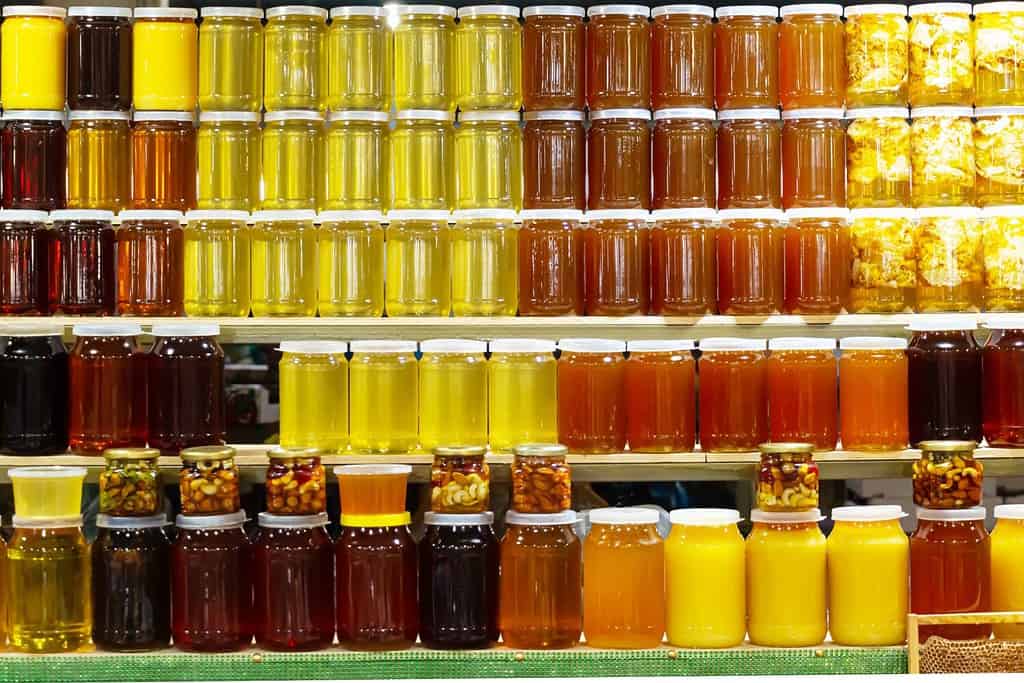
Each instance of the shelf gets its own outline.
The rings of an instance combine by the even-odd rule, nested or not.
[[[651,650],[625,651],[598,650],[582,647],[564,651],[517,651],[501,648],[483,651],[429,651],[417,649],[401,652],[362,653],[333,649],[311,653],[275,653],[255,651],[226,654],[193,654],[170,651],[154,653],[79,653],[68,655],[0,655],[0,680],[27,683],[76,682],[258,680],[430,679],[539,677],[682,676],[708,675],[903,674],[907,672],[906,647],[852,648],[834,646],[782,649],[747,646],[724,650],[678,650],[668,647]]]

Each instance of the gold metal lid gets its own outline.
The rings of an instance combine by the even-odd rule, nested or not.
[[[977,442],[964,440],[931,440],[918,442],[918,447],[921,451],[938,452],[952,452],[973,451],[977,446]]]
[[[127,447],[123,448],[109,448],[104,450],[102,455],[107,460],[146,460],[155,459],[160,456],[160,450],[153,448],[136,447],[132,448]]]
[[[440,457],[482,457],[486,455],[487,451],[486,446],[476,445],[446,445],[442,446],[438,446],[433,449],[433,455]]]
[[[529,443],[515,446],[513,451],[516,456],[533,457],[549,457],[564,456],[568,454],[568,447],[564,445],[555,443]]]
[[[222,445],[211,445],[209,446],[202,446],[183,449],[180,454],[180,458],[185,462],[213,460],[222,460],[236,456],[236,450],[230,446]]]
[[[762,454],[806,453],[813,453],[815,449],[814,444],[797,442],[768,442],[759,445],[759,449]]]
[[[320,449],[313,447],[298,446],[286,447],[278,446],[271,449],[267,454],[270,459],[306,459],[320,457],[322,453]]]

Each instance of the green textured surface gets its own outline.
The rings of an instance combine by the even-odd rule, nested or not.
[[[555,652],[495,650],[468,652],[445,652],[418,650],[383,653],[362,653],[334,650],[312,653],[247,653],[204,655],[173,652],[128,654],[88,653],[65,655],[0,655],[0,681],[17,681],[22,683],[148,681],[290,680],[508,677],[684,676],[691,675],[848,674],[899,674],[908,671],[905,647],[871,648],[834,647],[787,649],[744,647],[727,650],[671,650],[607,651],[582,648]]]

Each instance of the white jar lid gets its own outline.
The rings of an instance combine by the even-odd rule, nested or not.
[[[446,122],[450,122],[454,121],[455,113],[450,111],[436,110],[408,109],[396,111],[394,115],[395,120],[424,120]]]
[[[772,221],[782,223],[787,219],[782,209],[768,208],[754,208],[752,209],[723,209],[718,211],[718,218],[720,222],[735,220]]]
[[[261,115],[257,112],[243,111],[200,111],[198,119],[200,124],[210,122],[258,123]]]
[[[989,2],[974,4],[972,13],[976,16],[980,14],[995,13],[1007,13],[1024,12],[1024,2],[1009,0],[1002,0],[1004,1]]]
[[[706,352],[728,352],[751,351],[765,351],[767,348],[767,342],[763,339],[735,338],[731,337],[711,337],[699,341],[699,350]]]
[[[63,7],[27,5],[11,5],[3,8],[3,17],[37,17],[58,18],[63,19],[66,15],[66,11]]]
[[[910,17],[927,14],[943,13],[964,14],[970,15],[972,8],[971,3],[947,2],[934,2],[930,3],[914,4],[909,6],[908,12]]]
[[[961,521],[978,521],[985,520],[987,516],[987,510],[981,506],[958,509],[928,509],[920,507],[915,508],[917,518],[920,520],[954,522]]]
[[[793,524],[815,523],[824,519],[817,507],[811,510],[800,512],[769,512],[758,509],[752,510],[750,520],[755,523],[782,524],[780,525]]]
[[[316,212],[312,210],[263,210],[252,213],[252,220],[257,223],[266,222],[281,222],[285,221],[298,222],[314,222],[316,218]]]
[[[991,107],[975,107],[974,112],[975,118],[993,117],[1002,116],[1019,116],[1024,115],[1024,106],[993,106]]]
[[[627,351],[638,353],[652,352],[656,353],[665,352],[677,352],[690,351],[697,347],[695,340],[689,339],[682,339],[680,340],[636,340],[627,342]]]
[[[563,351],[585,353],[624,353],[626,349],[626,342],[617,340],[590,338],[567,338],[558,340],[557,347]]]
[[[1018,217],[1024,217],[1024,205],[1002,205],[998,206],[991,206],[983,208],[980,213],[981,218]]]
[[[307,355],[344,355],[348,349],[348,343],[340,341],[312,340],[305,340],[301,341],[284,341],[280,342],[279,349],[282,353],[287,353]]]
[[[707,221],[716,222],[718,218],[716,211],[711,208],[675,208],[673,209],[659,209],[651,212],[650,219],[655,222],[664,221]]]
[[[850,217],[850,213],[848,209],[844,207],[802,207],[785,210],[784,214],[785,218],[789,220],[814,219],[833,219],[843,221],[848,221]]]
[[[781,337],[769,339],[768,346],[768,351],[795,351],[834,350],[836,347],[836,340],[829,338],[799,337]]]
[[[128,111],[105,110],[73,110],[68,113],[68,118],[69,122],[87,120],[85,121],[102,120],[125,121],[130,121],[130,115]]]
[[[982,326],[987,329],[996,330],[1024,330],[1024,313],[1005,313],[1003,314],[987,314],[982,316],[983,322]]]
[[[264,113],[264,123],[295,120],[318,122],[324,122],[324,115],[318,111],[301,109],[293,109],[289,110],[280,110]]]
[[[136,529],[159,528],[169,526],[171,523],[164,514],[149,516],[134,517],[128,516],[117,516],[101,513],[97,514],[95,523],[98,528],[104,528],[116,530],[131,530]]]
[[[513,209],[491,209],[465,209],[455,210],[451,215],[451,219],[456,222],[462,221],[485,220],[512,222],[516,221],[517,215]]]
[[[571,525],[576,523],[578,519],[577,513],[572,510],[568,510],[557,513],[547,514],[523,513],[509,510],[506,514],[505,519],[506,524],[521,526],[542,526]]]
[[[136,110],[133,115],[133,121],[138,122],[183,122],[194,123],[195,119],[194,113],[190,111],[170,111],[148,110]]]
[[[67,17],[99,17],[122,18],[131,18],[132,14],[132,8],[126,7],[83,6],[73,6],[68,8],[67,13]]]
[[[159,323],[152,326],[150,334],[155,337],[217,337],[220,333],[220,325],[216,323],[208,323],[197,321],[184,321],[179,323]]]
[[[910,118],[908,107],[880,106],[874,106],[872,107],[850,108],[845,111],[845,118],[850,119],[881,118],[896,118],[904,120]]]
[[[898,520],[907,516],[900,505],[855,505],[832,508],[832,520],[838,522],[872,522]]]
[[[212,209],[204,209],[202,210],[191,210],[185,213],[184,218],[186,222],[211,220],[212,221],[221,221],[248,222],[250,215],[248,212],[240,210]]]
[[[346,110],[336,110],[328,113],[327,118],[328,122],[343,121],[349,122],[356,121],[379,123],[387,123],[390,117],[388,112],[382,111]]]
[[[77,324],[72,327],[72,334],[77,337],[124,337],[137,336],[142,334],[142,329],[140,325],[134,323],[130,323],[108,322],[110,323],[91,323]]]
[[[520,119],[520,114],[518,110],[498,111],[482,110],[472,111],[460,112],[459,116],[459,120],[463,122],[511,122],[518,123]]]
[[[741,519],[740,513],[736,510],[721,508],[688,508],[673,510],[670,514],[670,520],[673,525],[713,527],[718,526],[729,526],[737,524]]]
[[[416,5],[398,4],[394,7],[398,15],[425,15],[438,16],[455,19],[457,12],[456,7],[445,5]]]
[[[657,524],[660,518],[658,510],[640,507],[610,507],[590,510],[587,514],[591,525],[646,525]]]
[[[1024,505],[1020,504],[1002,504],[994,507],[993,513],[994,519],[1001,519],[1024,520]]]
[[[484,354],[487,348],[487,343],[484,341],[465,339],[431,339],[420,342],[420,349],[422,353],[479,354]]]
[[[270,19],[289,15],[292,16],[311,16],[326,21],[328,14],[328,10],[319,7],[304,5],[283,5],[269,8],[265,10],[266,19]]]
[[[383,212],[370,210],[331,210],[318,213],[317,221],[321,224],[328,223],[382,223],[386,222]]]
[[[520,14],[519,6],[510,5],[472,5],[461,7],[457,10],[459,19],[483,16],[494,16],[514,18],[518,18]]]
[[[841,4],[819,3],[809,3],[807,4],[795,4],[782,6],[780,9],[780,16],[784,18],[795,15],[825,15],[841,17],[843,12],[843,7]]]
[[[640,209],[603,209],[585,212],[584,219],[589,223],[606,220],[648,221],[650,217],[650,213],[646,210]]]
[[[524,8],[522,14],[523,18],[535,16],[566,16],[582,18],[586,15],[586,11],[584,7],[580,6],[556,5],[532,5]]]
[[[388,212],[386,216],[387,220],[391,222],[400,221],[416,221],[439,222],[447,223],[451,216],[450,212],[443,210],[409,209],[401,209],[397,210],[393,209]]]
[[[529,354],[552,354],[555,350],[557,345],[555,341],[551,340],[537,339],[495,339],[489,343],[489,347],[492,354],[497,353],[509,353],[514,354],[518,353]]]
[[[947,218],[976,219],[980,217],[980,210],[974,207],[962,206],[949,206],[945,207],[922,207],[915,210],[916,218]]]
[[[106,210],[84,209],[62,209],[49,212],[49,217],[51,221],[99,221],[112,222],[114,219],[114,212]]]
[[[14,514],[12,518],[12,527],[19,528],[50,529],[76,528],[83,526],[83,519],[82,515],[69,516],[63,517],[39,517],[25,516]]]
[[[284,529],[311,529],[325,526],[330,522],[326,512],[308,515],[273,514],[266,512],[261,512],[258,516],[258,525],[263,528]]]
[[[907,346],[907,340],[899,337],[878,337],[863,336],[859,337],[848,337],[839,339],[839,348],[842,350],[905,350]]]
[[[781,115],[782,120],[786,121],[791,120],[816,119],[839,120],[844,119],[844,110],[841,106],[836,108],[805,108],[784,110]],[[784,13],[786,8],[782,8]],[[837,8],[841,7],[836,5]]]
[[[744,108],[718,111],[717,115],[718,121],[751,120],[770,120],[775,121],[780,120],[781,116],[779,110],[774,108]]]
[[[158,221],[182,223],[184,220],[184,212],[173,210],[147,209],[133,209],[131,210],[123,210],[118,215],[119,220],[123,223],[127,221]]]
[[[778,17],[779,13],[778,7],[767,5],[734,5],[720,7],[716,9],[716,16],[720,19],[735,17],[763,16],[766,17]]]
[[[860,208],[850,210],[850,216],[852,221],[856,221],[859,219],[877,218],[882,219],[913,220],[917,214],[914,209],[903,207],[890,207],[888,208]]]
[[[924,106],[910,109],[910,118],[913,119],[925,117],[940,117],[963,118],[969,118],[973,116],[973,107],[969,106]]]
[[[876,4],[854,5],[845,7],[845,15],[847,18],[855,16],[872,14],[875,15],[896,15],[906,17],[908,8],[906,4],[882,3]]]
[[[212,6],[208,7],[204,7],[200,9],[200,17],[204,18],[211,17],[238,18],[259,19],[263,18],[264,14],[263,10],[257,7]]]
[[[47,222],[49,215],[46,211],[26,209],[4,209],[0,211],[0,221],[15,223],[43,223]]]
[[[424,515],[424,524],[428,526],[462,527],[465,526],[488,526],[492,524],[494,519],[494,513],[490,511],[486,511],[481,513],[457,514],[426,512]]]
[[[580,110],[543,110],[539,111],[526,111],[523,116],[525,121],[558,121],[581,122],[585,120],[585,112]]]
[[[682,15],[693,15],[706,17],[710,18],[714,16],[714,8],[708,5],[690,4],[669,4],[655,7],[651,10],[651,17],[656,18],[661,16]]]
[[[520,221],[543,220],[566,221],[574,221],[579,222],[584,219],[584,215],[583,211],[574,209],[524,209],[519,214]]]
[[[350,342],[349,347],[352,353],[356,354],[360,353],[375,354],[402,354],[415,353],[417,349],[417,342],[413,341],[381,340],[358,340]]]
[[[587,14],[590,18],[611,15],[619,15],[648,17],[650,14],[650,10],[649,6],[628,4],[607,4],[603,5],[595,5],[588,8]]]
[[[14,109],[8,109],[3,112],[2,121],[40,121],[63,122],[65,118],[64,110],[32,110],[24,109],[20,110]]]
[[[713,121],[717,118],[714,110],[709,108],[687,107],[678,107],[676,108],[663,108],[654,111],[653,115],[654,121],[679,119],[686,120],[704,120]]]
[[[172,7],[137,7],[133,10],[135,19],[188,19],[195,20],[198,16],[198,11],[192,8]]]
[[[85,477],[87,473],[87,469],[83,467],[52,465],[43,465],[39,466],[29,466],[12,468],[8,470],[8,476],[12,479],[69,479]]]
[[[245,510],[241,510],[236,512],[219,515],[189,515],[181,514],[177,515],[175,525],[180,529],[222,529],[239,528],[243,526],[246,520]]]
[[[977,316],[971,315],[915,314],[905,329],[912,331],[974,331],[977,327]]]
[[[590,117],[591,121],[616,119],[627,120],[636,120],[647,121],[651,120],[651,113],[649,110],[636,108],[613,108],[611,109],[604,109],[590,112]]]

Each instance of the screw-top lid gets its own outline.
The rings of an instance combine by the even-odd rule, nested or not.
[[[693,350],[696,346],[696,342],[691,339],[682,339],[680,340],[636,340],[627,342],[627,348],[631,353],[654,352],[680,352]]]
[[[68,113],[68,120],[71,122],[83,120],[106,120],[129,121],[131,116],[128,111],[105,110],[73,110]]]
[[[648,5],[634,4],[597,4],[590,6],[587,10],[587,16],[591,18],[605,16],[617,15],[618,16],[637,16],[648,17],[650,14],[650,9]]]
[[[915,119],[925,117],[971,118],[973,115],[973,107],[969,106],[924,106],[910,109],[910,118]]]
[[[64,110],[26,110],[8,109],[3,112],[2,121],[40,121],[63,122],[65,118]]]
[[[783,223],[786,219],[785,213],[781,209],[769,208],[751,208],[747,209],[727,209],[719,210],[717,215],[719,222],[724,222],[736,220],[771,222],[776,222]]]
[[[136,517],[128,516],[115,516],[102,513],[98,513],[96,519],[96,527],[117,530],[127,530],[157,528],[162,528],[170,525],[171,523],[164,514],[149,516]]]
[[[511,222],[515,221],[517,215],[515,211],[510,209],[463,209],[454,211],[450,218],[456,222],[462,221],[487,220]]]
[[[489,344],[489,348],[492,353],[552,354],[556,348],[556,342],[552,340],[536,339],[494,339]]]
[[[220,333],[220,326],[216,323],[192,322],[182,322],[180,323],[164,323],[154,324],[151,329],[151,335],[155,337],[217,337]]]
[[[200,124],[210,122],[227,122],[250,123],[258,123],[261,115],[257,112],[245,111],[201,111],[198,117]]]
[[[21,209],[4,209],[0,211],[0,221],[11,223],[45,223],[49,217],[46,211]]]
[[[51,211],[49,215],[51,221],[57,222],[74,221],[97,221],[112,222],[114,219],[114,212],[105,210],[83,209],[63,209]]]
[[[507,4],[489,4],[473,2],[473,4],[461,7],[457,10],[459,19],[464,19],[482,16],[493,16],[515,18],[517,19],[520,15],[520,10],[517,5]]]
[[[543,220],[564,221],[583,221],[584,215],[582,211],[574,209],[524,209],[518,214],[521,221]]]
[[[267,454],[268,458],[273,459],[293,460],[298,459],[307,459],[321,456],[321,450],[317,448],[308,446],[282,446],[278,445],[268,450]]]
[[[135,323],[107,322],[102,323],[89,323],[77,324],[72,327],[72,335],[80,337],[122,337],[137,336],[142,334],[142,330],[141,326]]]
[[[390,354],[415,353],[417,349],[417,343],[413,341],[389,340],[358,340],[350,342],[349,347],[350,351],[354,354],[364,353],[369,354]]]
[[[626,341],[592,338],[567,338],[559,340],[557,345],[560,350],[568,352],[591,353],[624,353],[626,349]]]
[[[906,327],[907,330],[918,332],[939,331],[974,331],[977,327],[977,316],[973,315],[918,314],[914,316]]]
[[[763,4],[763,0],[727,0],[727,5],[716,8],[716,17],[720,19],[725,19],[733,17],[759,16],[775,18],[779,16],[779,10],[777,6],[767,5]]]
[[[415,209],[404,209],[394,210],[388,211],[387,218],[392,223],[399,221],[414,221],[439,222],[447,224],[451,216],[450,212],[443,210]]]
[[[881,3],[876,0],[849,0],[846,4],[844,13],[847,18],[860,15],[896,15],[904,17],[907,15],[907,4],[885,3]]]
[[[987,510],[981,506],[957,509],[931,509],[920,507],[915,508],[916,515],[918,520],[949,522],[976,521],[982,521],[986,519],[987,515]]]
[[[651,16],[654,18],[667,15],[693,15],[706,17],[710,18],[714,16],[714,11],[713,7],[709,5],[689,4],[673,4],[673,0],[656,0],[652,4]]]
[[[108,448],[103,451],[102,456],[107,460],[119,461],[126,460],[152,460],[160,457],[160,450],[155,448],[135,447],[121,447],[117,448]]]
[[[382,111],[348,110],[337,110],[328,113],[327,120],[331,122],[340,121],[344,121],[348,122],[355,121],[359,121],[381,123],[387,123],[390,117],[388,112]]]
[[[590,510],[587,515],[591,524],[612,525],[646,525],[657,524],[660,518],[659,512],[654,509],[638,507],[611,507]]]
[[[234,448],[226,445],[209,445],[205,446],[198,446],[186,448],[180,451],[179,457],[184,462],[197,462],[223,460],[235,457],[236,451]]]
[[[201,221],[211,220],[212,221],[229,221],[245,223],[249,220],[249,213],[241,210],[211,209],[206,209],[202,210],[191,210],[185,213],[184,218],[186,222]]]
[[[741,519],[740,513],[736,510],[720,508],[689,508],[673,510],[670,514],[670,520],[673,525],[694,526],[729,526],[737,524]]]
[[[972,8],[971,3],[949,2],[930,2],[927,0],[916,0],[911,2],[908,11],[910,18],[921,15],[941,13],[964,14],[970,15]]]
[[[917,443],[918,449],[924,452],[953,453],[965,452],[974,450],[978,446],[977,442],[969,440],[924,440]]]
[[[195,116],[193,112],[189,111],[173,111],[151,110],[136,110],[133,115],[133,121],[138,122],[186,122],[194,124],[195,120]]]
[[[838,522],[873,522],[897,520],[907,516],[900,505],[856,505],[832,508],[832,520]]]
[[[769,339],[768,346],[768,351],[803,351],[826,350],[831,351],[836,348],[836,340],[831,338],[797,337],[782,337]]]
[[[244,510],[221,515],[189,515],[181,514],[177,515],[175,524],[180,529],[191,530],[195,529],[202,530],[208,529],[213,530],[222,529],[239,528],[244,525],[246,518]]]
[[[12,526],[16,528],[53,529],[59,529],[81,527],[83,524],[83,516],[79,515],[52,517],[36,517],[14,514],[12,517]]]
[[[993,515],[996,520],[1001,519],[1024,520],[1024,505],[1020,504],[1002,504],[994,507]]]
[[[67,17],[94,17],[117,18],[131,18],[132,14],[132,8],[126,7],[83,6],[72,6],[67,9]]]
[[[784,110],[780,115],[783,121],[793,120],[820,119],[833,120],[841,120],[844,116],[844,110],[841,106],[837,108],[805,108]],[[835,7],[841,11],[841,6],[835,5]],[[787,8],[783,8],[783,14]]]
[[[215,0],[224,3],[220,5],[204,7],[200,9],[200,17],[205,18],[211,18],[216,17],[227,18],[262,19],[264,15],[263,11],[258,5],[258,0],[237,0],[235,1]]]
[[[1024,217],[1024,205],[1000,205],[998,206],[989,206],[981,209],[980,216],[982,219],[991,218],[1017,218]]]
[[[711,208],[674,208],[672,209],[660,209],[652,211],[650,215],[650,219],[655,222],[662,221],[717,221],[718,217],[716,211]]]
[[[379,211],[369,210],[332,210],[318,213],[318,220],[320,224],[329,223],[384,223],[385,219],[383,213]]]
[[[492,524],[494,519],[494,512],[486,511],[481,513],[465,514],[451,514],[431,512],[426,512],[424,516],[424,524],[428,526],[463,527],[464,526],[488,526]]]
[[[399,110],[394,113],[394,120],[424,120],[446,122],[450,122],[454,121],[455,114],[451,111],[443,110],[407,109],[405,110]]]
[[[486,351],[487,345],[485,341],[472,340],[468,339],[433,339],[420,342],[420,349],[422,353],[479,354],[483,355]]]
[[[780,10],[780,16],[783,18],[796,15],[824,15],[841,17],[843,13],[843,4],[819,3],[795,3],[793,4],[783,4]]]
[[[258,516],[258,525],[263,528],[282,529],[311,529],[326,526],[329,522],[328,514],[324,512],[308,515],[284,515],[261,512]]]
[[[526,111],[523,116],[525,121],[558,121],[583,122],[586,116],[584,111],[578,110],[543,110],[539,111]]]
[[[179,19],[194,20],[199,17],[196,9],[184,7],[136,7],[134,10],[134,19]]]
[[[252,220],[257,223],[285,221],[296,222],[314,222],[316,219],[316,212],[312,210],[263,210],[252,213]]]
[[[909,118],[909,109],[905,107],[879,106],[873,107],[850,108],[845,111],[845,118],[850,119],[881,118],[896,118],[905,120]],[[854,8],[847,8],[848,11]]]
[[[864,336],[860,337],[848,337],[839,339],[839,348],[842,350],[904,350],[907,346],[907,340],[899,337],[877,337]]]
[[[711,337],[699,341],[699,349],[704,352],[766,351],[767,347],[767,341],[763,339],[733,338],[731,337]]]
[[[815,449],[815,445],[811,443],[801,442],[767,442],[759,445],[758,448],[761,454],[791,454],[798,453],[809,454],[813,453]]]
[[[577,513],[572,510],[567,510],[562,512],[547,514],[525,513],[513,511],[507,511],[505,518],[506,525],[527,526],[542,526],[571,525],[576,523],[578,519]]]
[[[265,11],[265,16],[268,21],[272,19],[287,16],[311,16],[325,21],[328,17],[328,10],[311,4],[303,4],[291,2],[288,2],[269,7]]]
[[[11,5],[3,8],[3,17],[15,17],[19,16],[28,17],[39,17],[58,18],[63,19],[66,15],[66,10],[62,7],[35,5]]]
[[[679,107],[675,108],[663,108],[654,111],[653,115],[654,121],[669,120],[703,120],[714,121],[716,117],[715,111],[709,108],[687,107]]]
[[[592,223],[605,220],[648,221],[650,217],[650,213],[642,209],[601,209],[587,212],[584,217],[588,223]]]
[[[562,444],[552,443],[527,443],[525,444],[519,444],[513,447],[513,452],[515,456],[530,457],[565,457],[568,453],[568,447]]]
[[[762,523],[783,525],[796,524],[816,523],[824,519],[818,507],[810,510],[801,512],[769,512],[758,509],[752,510],[750,520],[755,523]]]
[[[119,218],[122,223],[129,221],[166,221],[180,223],[184,221],[184,212],[173,210],[145,209],[133,209],[119,212]]]
[[[388,12],[383,6],[383,0],[348,0],[345,6],[335,7],[331,9],[329,15],[331,19],[341,19],[360,16],[364,17],[383,18],[387,16]]]
[[[441,16],[454,19],[457,14],[454,0],[406,0],[394,7],[398,15],[411,14]]]
[[[590,112],[590,117],[591,121],[613,119],[636,120],[647,121],[651,120],[651,113],[649,110],[636,108],[615,108],[611,109],[604,109]]]
[[[993,330],[1024,330],[1024,313],[1006,313],[1004,314],[989,314],[983,316],[983,327]]]
[[[891,207],[887,208],[860,208],[850,210],[850,217],[853,222],[859,219],[869,219],[873,218],[897,220],[913,220],[917,214],[915,210],[907,207]]]
[[[774,108],[746,108],[742,109],[737,109],[718,111],[717,115],[718,121],[751,120],[764,120],[775,121],[780,120],[781,116],[779,110]]]
[[[324,115],[316,110],[293,109],[289,110],[280,110],[264,113],[264,123],[295,120],[310,121],[319,123],[324,121]]]
[[[282,341],[278,348],[283,353],[287,353],[309,355],[344,355],[348,349],[348,343],[339,341],[313,340],[306,341]]]
[[[42,466],[32,466],[12,468],[8,470],[8,477],[11,479],[52,479],[75,478],[84,478],[88,471],[83,467],[52,465],[44,465]]]
[[[478,110],[474,111],[459,112],[459,120],[462,122],[505,122],[518,123],[520,119],[520,114],[518,110],[510,111]]]

